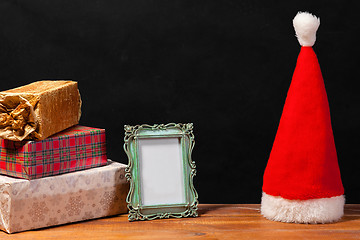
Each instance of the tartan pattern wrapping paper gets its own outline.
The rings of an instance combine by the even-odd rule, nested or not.
[[[17,142],[0,139],[0,174],[2,174],[27,179],[34,179],[66,173],[106,165],[107,161],[106,150],[105,130],[101,129],[82,126],[77,125],[52,136],[44,140],[38,141],[29,141]]]

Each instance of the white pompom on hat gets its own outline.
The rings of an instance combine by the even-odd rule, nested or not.
[[[298,13],[293,20],[293,24],[296,34],[296,35],[301,46],[313,46],[316,40],[316,31],[318,30],[320,23],[320,19],[310,13],[306,12],[298,12]]]

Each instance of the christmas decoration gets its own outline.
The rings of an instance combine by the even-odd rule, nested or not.
[[[331,122],[328,100],[318,60],[312,47],[316,39],[316,33],[321,21],[315,16],[306,12],[299,12],[294,19],[293,23],[301,49],[286,100],[277,133],[264,175],[263,190],[261,209],[263,216],[271,220],[284,222],[307,223],[324,223],[336,221],[342,218],[345,200],[343,195],[344,191],[341,180]]]

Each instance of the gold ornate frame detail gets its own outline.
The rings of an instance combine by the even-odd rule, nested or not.
[[[172,217],[176,218],[189,217],[197,217],[198,201],[198,195],[193,184],[193,179],[196,174],[196,166],[191,157],[195,142],[194,140],[193,127],[193,123],[188,123],[184,124],[180,123],[171,123],[167,124],[162,124],[148,125],[146,124],[133,126],[127,125],[124,126],[125,133],[124,142],[124,150],[128,157],[129,163],[125,171],[126,172],[125,176],[130,183],[130,188],[126,200],[129,211],[128,221],[143,220],[152,220],[158,218],[168,218]],[[139,151],[138,140],[142,138],[179,138],[181,146],[182,156],[183,172],[184,176],[185,202],[184,204],[163,204],[147,206],[143,205],[141,199],[141,192],[139,170],[140,172],[139,161]]]

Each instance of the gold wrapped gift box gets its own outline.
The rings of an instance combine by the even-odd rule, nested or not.
[[[126,197],[129,187],[125,177],[125,169],[126,165],[120,163],[109,161],[108,165],[81,171],[50,177],[32,180],[19,179],[0,175],[0,229],[10,233],[80,221],[114,215],[127,212],[126,201]]]
[[[24,86],[1,92],[0,93],[0,137],[6,139],[14,141],[31,140],[42,140],[54,134],[74,125],[78,124],[81,114],[81,100],[77,84],[77,82],[71,81],[39,81]]]

